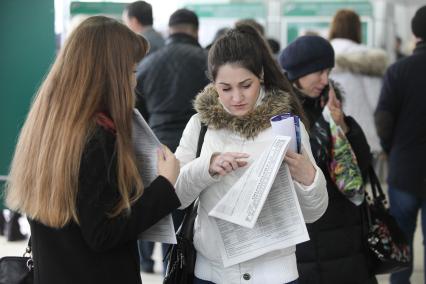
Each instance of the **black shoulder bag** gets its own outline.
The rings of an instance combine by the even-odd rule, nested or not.
[[[369,249],[373,264],[373,274],[382,274],[393,273],[408,268],[412,257],[408,243],[402,231],[394,218],[388,211],[386,197],[381,187],[379,180],[374,171],[373,167],[369,168],[369,176],[372,194],[372,201],[367,203],[368,225],[367,245]]]
[[[177,244],[171,246],[167,255],[166,256],[168,262],[166,274],[163,283],[166,284],[193,284],[196,256],[196,251],[193,244],[194,224],[197,214],[198,204],[197,200],[185,209],[185,214],[181,225],[176,234]],[[205,134],[207,130],[207,126],[203,124],[201,126],[197,147],[196,158],[199,157],[203,143]]]
[[[31,239],[30,237],[24,256],[8,256],[0,258],[0,284],[33,284],[33,260],[31,254]]]

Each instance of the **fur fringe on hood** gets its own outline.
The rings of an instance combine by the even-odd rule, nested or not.
[[[219,101],[217,92],[215,88],[212,84],[208,84],[202,92],[197,95],[194,102],[194,106],[196,110],[200,115],[201,121],[205,124],[214,129],[226,129],[235,132],[248,139],[253,139],[262,131],[270,127],[270,119],[271,117],[279,114],[292,112],[293,98],[290,94],[280,90],[276,91],[267,91],[260,105],[256,107],[253,111],[242,117],[236,117],[227,112]]]
[[[336,60],[336,65],[333,72],[346,72],[348,71],[354,73],[368,76],[379,77],[383,76],[388,66],[388,57],[385,51],[378,49],[370,49],[370,50],[355,52],[344,53],[336,55],[335,62]]]

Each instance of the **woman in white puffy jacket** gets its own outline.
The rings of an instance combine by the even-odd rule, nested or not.
[[[382,150],[375,126],[374,119],[374,114],[378,101],[382,84],[382,78],[388,66],[388,56],[384,50],[367,47],[361,43],[361,24],[360,17],[352,10],[343,9],[336,12],[331,25],[329,38],[335,52],[335,66],[330,75],[331,78],[342,86],[345,96],[345,102],[342,108],[346,114],[351,116],[358,122],[365,134],[368,142],[375,158],[378,158]]]
[[[298,101],[290,91],[291,87],[283,75],[261,36],[251,27],[243,25],[229,31],[212,46],[209,53],[208,66],[212,82],[197,97],[194,104],[198,113],[190,119],[175,154],[181,163],[181,172],[176,185],[176,190],[184,209],[199,197],[198,215],[194,227],[194,243],[197,253],[194,283],[251,283],[272,284],[297,283],[298,276],[294,246],[269,252],[237,264],[225,267],[222,261],[220,250],[221,237],[214,217],[207,215],[263,150],[274,138],[269,119],[275,115],[289,112],[296,115],[304,116]],[[313,222],[320,218],[327,208],[328,200],[324,175],[315,163],[311,151],[308,134],[301,123],[302,150],[300,154],[288,150],[283,161],[288,164],[305,222]],[[200,156],[195,159],[201,123],[208,125]]]

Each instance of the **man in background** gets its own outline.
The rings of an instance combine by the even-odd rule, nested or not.
[[[163,38],[160,33],[153,29],[153,19],[152,6],[148,3],[144,1],[137,1],[128,5],[123,12],[122,18],[124,23],[133,31],[145,37],[148,41],[150,45],[149,53],[152,53],[164,46],[165,42]]]
[[[402,51],[402,41],[401,37],[397,36],[395,38],[395,46],[394,48],[396,60],[399,60],[405,57],[406,56]]]
[[[195,113],[192,103],[195,97],[209,82],[206,76],[207,66],[207,53],[200,45],[198,41],[198,33],[199,23],[197,15],[192,11],[185,9],[179,9],[172,14],[169,19],[169,36],[164,47],[158,51],[147,56],[138,67],[137,74],[137,85],[136,89],[138,96],[137,105],[138,109],[146,109],[150,126],[160,141],[174,152],[178,145],[183,131],[191,116]],[[151,258],[153,243],[141,242],[140,248],[141,256],[141,266],[144,271],[151,271],[154,263]],[[178,210],[172,214],[176,230],[179,227],[183,217],[183,212]],[[169,246],[163,245],[163,256]]]
[[[425,78],[426,70],[426,6],[422,6],[416,13],[411,23],[413,33],[416,38],[417,43],[413,54],[399,60],[388,69],[384,77],[384,83],[375,113],[375,120],[378,134],[383,148],[389,158],[388,190],[390,205],[390,211],[405,234],[412,250],[418,212],[421,211],[421,222],[423,235],[426,231],[426,129],[425,125],[426,117],[426,82]],[[406,270],[392,274],[390,279],[392,284],[401,283],[409,283],[413,268],[411,262],[410,268]]]

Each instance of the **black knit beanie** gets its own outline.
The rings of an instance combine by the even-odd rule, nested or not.
[[[325,69],[334,67],[334,50],[330,43],[325,39],[319,36],[301,36],[286,47],[281,53],[279,57],[279,62],[281,66],[287,73],[289,81],[293,81],[303,76]]]
[[[413,34],[417,37],[422,39],[423,41],[426,40],[426,6],[423,6],[417,10],[412,20],[411,25]]]

